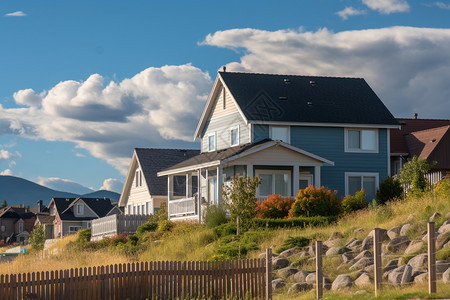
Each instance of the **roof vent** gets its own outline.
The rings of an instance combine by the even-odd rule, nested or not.
[[[309,82],[311,86],[315,86],[316,84],[316,82],[312,80],[309,81],[311,82]]]
[[[308,101],[307,104],[308,106],[312,106],[313,103],[310,101]]]
[[[290,84],[291,83],[290,79],[286,78],[284,80],[285,85],[286,84]]]
[[[432,142],[435,143],[436,141],[436,139],[432,139]]]
[[[225,71],[226,73],[226,66],[224,66],[222,68],[224,73]]]
[[[285,101],[289,99],[288,98],[283,96],[281,96],[280,95],[279,100]]]

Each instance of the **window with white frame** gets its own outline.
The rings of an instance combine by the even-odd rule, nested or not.
[[[261,170],[257,169],[259,170],[255,170],[255,175],[261,178],[261,183],[258,188],[257,193],[259,197],[265,197],[272,194],[278,194],[284,197],[291,196],[291,170]]]
[[[282,141],[286,143],[290,143],[290,127],[288,126],[271,126],[270,129],[270,138],[273,140],[278,140]]]
[[[139,170],[136,170],[135,175],[135,187],[139,187],[142,186],[142,174],[141,170],[137,169]]]
[[[239,144],[239,127],[234,127],[236,128],[231,128],[230,131],[231,142],[231,146],[235,146]]]
[[[364,188],[367,200],[375,199],[379,183],[379,173],[366,173],[350,172],[346,172],[345,175],[346,192],[344,193],[347,195],[353,195],[357,192]]]
[[[208,151],[214,151],[216,149],[216,145],[215,134],[213,134],[208,136]]]
[[[80,203],[76,205],[77,216],[78,215],[83,215],[84,213],[84,204]]]
[[[345,128],[345,152],[359,152],[378,153],[378,129],[361,129]]]

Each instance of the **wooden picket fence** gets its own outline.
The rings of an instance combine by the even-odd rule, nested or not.
[[[271,299],[271,275],[267,276],[271,271],[271,263],[267,264],[264,259],[251,259],[249,260],[206,262],[199,261],[193,262],[180,262],[166,261],[133,263],[46,272],[41,272],[0,276],[0,299],[4,300],[15,299],[63,299],[67,300],[88,299],[182,299],[190,298],[197,299],[201,298],[214,299],[242,298],[247,297],[259,299]]]

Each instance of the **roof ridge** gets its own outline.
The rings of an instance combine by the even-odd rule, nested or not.
[[[138,147],[133,149],[137,150],[135,149],[148,150],[171,150],[186,151],[186,150],[191,151],[189,150],[200,151],[197,149],[191,149],[175,148],[142,148]]]
[[[256,75],[260,75],[279,76],[284,76],[301,77],[306,78],[310,77],[323,78],[330,78],[349,79],[365,79],[362,77],[358,77],[338,76],[334,76],[314,75],[308,75],[290,74],[270,73],[249,72],[240,72],[228,71],[224,72],[222,71],[218,71],[218,73],[223,74],[230,73],[239,74]]]
[[[447,131],[449,127],[450,129],[450,125],[445,125],[443,126],[442,126],[426,129],[414,131],[409,133],[409,134],[420,133],[428,131],[431,131],[441,129],[447,127]]]

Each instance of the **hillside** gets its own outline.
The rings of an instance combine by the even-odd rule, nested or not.
[[[5,199],[8,203],[8,205],[16,205],[23,204],[30,207],[35,206],[38,200],[43,200],[44,205],[47,205],[53,197],[63,197],[70,198],[83,196],[88,197],[105,198],[103,197],[109,198],[114,202],[118,201],[120,195],[117,193],[103,190],[94,192],[84,195],[79,195],[72,193],[61,191],[57,191],[35,183],[25,179],[13,176],[0,176],[0,200],[1,204]]]

